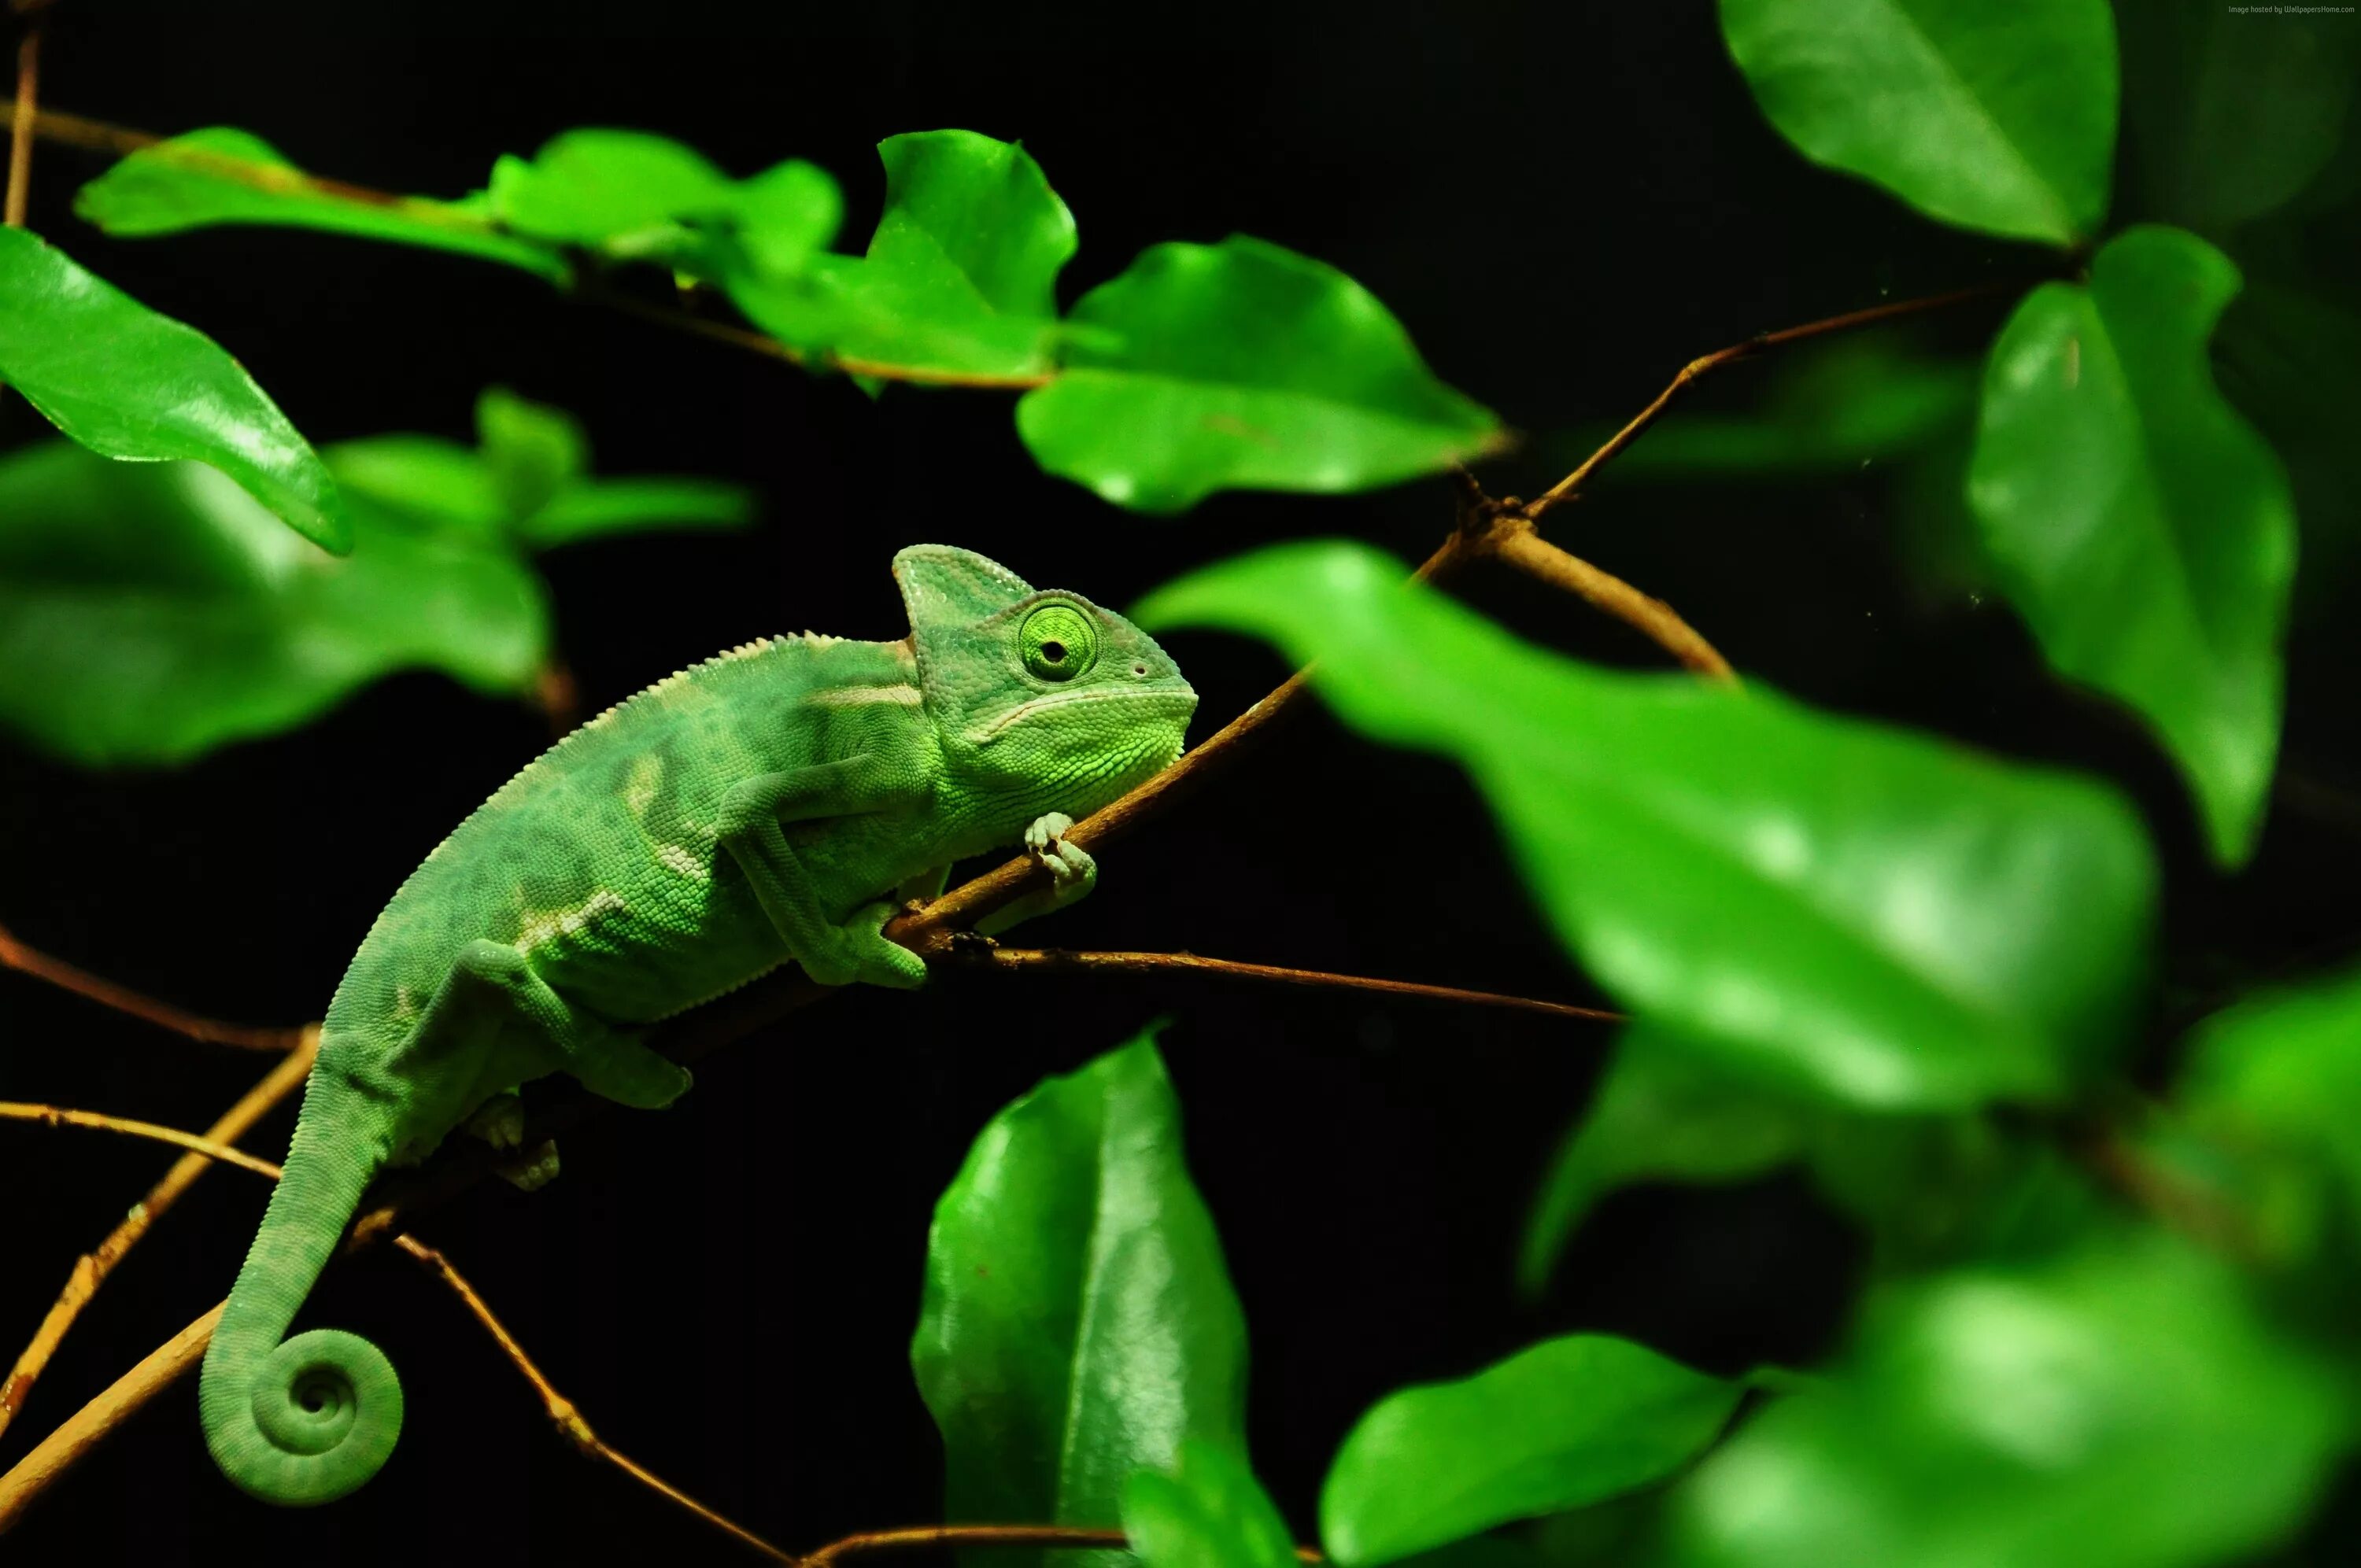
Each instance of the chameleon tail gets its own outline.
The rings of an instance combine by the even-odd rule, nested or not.
[[[217,1325],[203,1363],[199,1393],[201,1417],[210,1451],[227,1479],[260,1500],[286,1507],[331,1502],[363,1485],[383,1466],[398,1440],[402,1416],[401,1387],[390,1360],[370,1342],[349,1332],[322,1329],[282,1339],[336,1247],[368,1185],[387,1161],[384,1107],[367,1100],[324,1062],[311,1078],[285,1168]]]

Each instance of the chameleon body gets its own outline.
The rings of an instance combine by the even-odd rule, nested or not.
[[[1081,896],[1095,880],[1089,856],[1059,838],[1066,827],[1172,762],[1197,699],[1169,657],[1132,624],[1071,593],[1038,592],[983,557],[943,546],[913,546],[893,561],[912,630],[895,643],[787,636],[745,645],[659,683],[576,730],[511,779],[426,858],[373,925],[330,1003],[285,1170],[220,1319],[203,1366],[200,1409],[209,1448],[229,1479],[260,1499],[294,1506],[329,1501],[362,1485],[386,1463],[401,1426],[401,1391],[388,1357],[364,1338],[327,1329],[284,1337],[373,1179],[386,1165],[418,1160],[463,1124],[499,1143],[516,1141],[515,1085],[558,1071],[625,1105],[659,1108],[688,1088],[690,1075],[639,1042],[634,1031],[795,961],[820,982],[917,986],[924,962],[880,934],[896,896],[939,890],[950,861],[1024,839],[1052,872],[1052,887],[1003,912],[998,927]]]

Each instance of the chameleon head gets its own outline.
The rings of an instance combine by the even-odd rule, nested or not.
[[[909,615],[923,699],[942,744],[947,773],[980,792],[1007,796],[1027,812],[1060,809],[1078,817],[1101,806],[1173,762],[1198,698],[1166,652],[1130,621],[1071,592],[1036,590],[1002,566],[971,552],[941,545],[917,545],[897,553],[893,567]]]

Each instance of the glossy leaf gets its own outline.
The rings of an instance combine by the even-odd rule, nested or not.
[[[1714,1442],[1743,1392],[1741,1386],[1702,1375],[1628,1340],[1579,1333],[1544,1342],[1463,1380],[1405,1388],[1378,1402],[1356,1423],[1334,1459],[1320,1497],[1322,1539],[1329,1556],[1347,1568],[1395,1561],[1510,1521],[1585,1507],[1666,1476]]]
[[[2192,785],[2216,860],[2233,865],[2250,854],[2266,805],[2279,728],[2283,676],[2280,645],[2294,567],[2295,525],[2285,477],[2271,451],[2214,389],[2205,347],[2216,319],[2239,285],[2235,268],[2204,242],[2178,230],[2141,226],[2114,238],[2095,258],[2089,285],[2047,284],[2025,300],[1993,345],[1969,491],[1993,568],[2057,669],[2129,703],[2156,729]]]
[[[2240,1146],[2278,1146],[2321,1161],[2338,1177],[2356,1212],[2361,1212],[2361,970],[2310,987],[2259,997],[2210,1019],[2194,1035],[2189,1051],[2180,1096],[2194,1118],[2228,1132]]]
[[[1511,852],[1561,939],[1634,1013],[1847,1103],[1887,1110],[1957,1108],[1998,1096],[2049,1097],[2105,1045],[2142,959],[2157,875],[2138,823],[2114,793],[2073,777],[1991,762],[1939,742],[1815,712],[1757,685],[1742,692],[1682,676],[1615,674],[1547,654],[1428,589],[1404,589],[1400,565],[1358,545],[1312,543],[1275,548],[1209,569],[1158,592],[1137,612],[1151,628],[1215,625],[1267,636],[1296,662],[1320,661],[1313,684],[1347,723],[1378,738],[1458,759],[1501,822]]]
[[[1699,1183],[1740,1180],[1763,1173],[1799,1156],[1809,1133],[1809,1112],[1790,1093],[1784,1095],[1733,1071],[1729,1062],[1644,1025],[1625,1031],[1587,1107],[1556,1152],[1540,1187],[1521,1243],[1517,1277],[1527,1297],[1539,1295],[1565,1244],[1596,1201],[1619,1187],[1637,1181],[1669,1179]]]
[[[2098,1243],[2039,1266],[1957,1272],[1882,1298],[1846,1363],[1821,1392],[1791,1396],[1754,1420],[1680,1488],[1674,1563],[1684,1568],[1821,1568],[1833,1563],[1906,1563],[1917,1568],[2189,1568],[2257,1556],[2290,1531],[2317,1496],[2352,1427],[2334,1373],[2258,1319],[2226,1265],[2160,1236]]]
[[[531,159],[505,155],[495,163],[489,187],[489,211],[511,230],[548,242],[599,247],[653,231],[663,231],[683,214],[722,209],[730,204],[736,182],[696,151],[670,138],[632,131],[595,127],[568,130],[551,139]]]
[[[2096,232],[2105,214],[2116,125],[2118,74],[2113,19],[2106,0],[1720,0],[1723,37],[1767,118],[1813,161],[1873,181],[1933,218],[2000,236],[2068,245]]]
[[[409,196],[384,202],[313,181],[264,139],[236,128],[209,126],[135,152],[78,192],[75,213],[111,235],[128,237],[161,236],[221,225],[253,225],[308,228],[449,251],[507,264],[564,284],[570,275],[564,260],[547,247],[502,234],[478,204]]]
[[[1046,470],[1087,485],[1110,501],[1147,512],[1180,511],[1221,488],[1336,492],[1366,488],[1442,469],[1495,448],[1503,434],[1492,414],[1433,378],[1397,321],[1367,290],[1335,269],[1260,240],[1235,236],[1218,246],[1164,244],[1144,252],[1126,273],[1082,298],[1069,317],[1077,331],[1063,374],[1019,402],[1018,431]]]
[[[1176,1102],[1154,1043],[1146,1036],[1067,1077],[1049,1079],[992,1120],[939,1203],[931,1230],[922,1312],[912,1347],[913,1370],[946,1443],[948,1519],[956,1521],[1049,1521],[1105,1528],[1116,1520],[1123,1485],[1136,1469],[1169,1467],[1187,1437],[1244,1458],[1245,1325],[1210,1218],[1182,1163]]]
[[[1019,147],[963,130],[892,137],[879,146],[888,179],[884,210],[864,258],[823,257],[785,276],[757,255],[726,279],[732,299],[757,324],[808,354],[966,376],[1025,378],[1048,371],[1054,345],[1056,277],[1077,246],[1073,219],[1033,159]]]
[[[196,329],[149,310],[23,229],[0,229],[0,376],[72,440],[107,457],[136,461],[192,459],[218,468],[303,536],[332,551],[350,548],[352,526],[328,471],[317,455],[237,361]]]
[[[486,693],[525,695],[548,651],[550,620],[539,580],[509,553],[402,525],[364,500],[354,504],[354,550],[336,558],[297,537],[216,471],[195,463],[113,464],[65,443],[52,441],[0,458],[0,720],[49,751],[89,766],[181,762],[229,741],[277,732],[317,715],[367,682],[405,666],[435,667]]]
[[[1191,1439],[1181,1442],[1177,1467],[1169,1474],[1151,1469],[1136,1471],[1123,1488],[1122,1522],[1133,1552],[1148,1568],[1298,1568],[1292,1539],[1281,1517],[1235,1450]]]

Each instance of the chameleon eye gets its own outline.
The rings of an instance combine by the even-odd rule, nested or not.
[[[1098,634],[1087,618],[1071,605],[1051,604],[1036,610],[1024,620],[1018,631],[1019,652],[1026,669],[1036,676],[1053,682],[1068,681],[1086,672],[1095,661],[1098,652]]]

